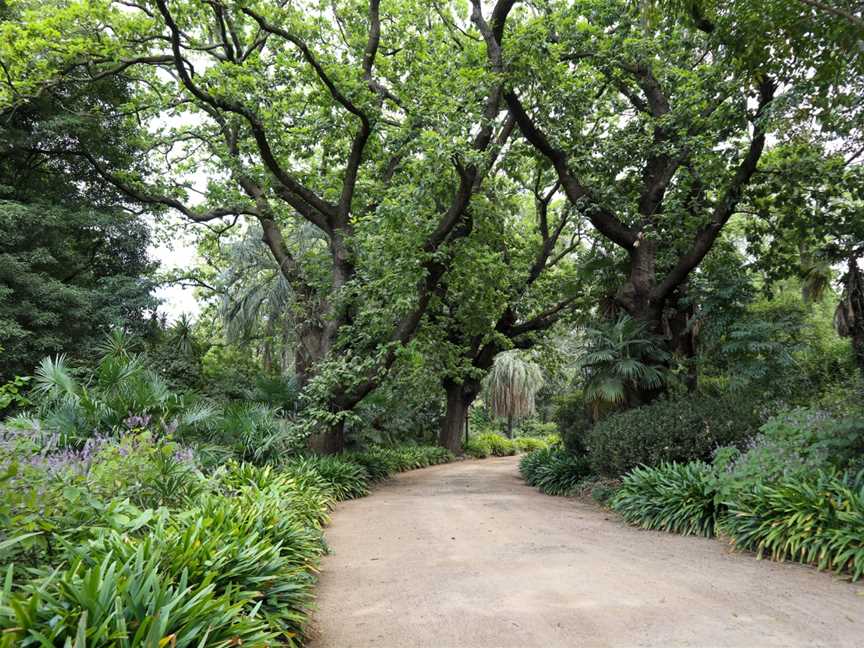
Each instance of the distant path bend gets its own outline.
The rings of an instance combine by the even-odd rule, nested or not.
[[[732,553],[723,542],[634,529],[590,503],[542,495],[519,480],[516,457],[459,462],[401,474],[368,497],[339,505],[325,534],[333,553],[324,559],[318,591],[318,610],[313,621],[313,648],[452,648],[737,647],[864,647],[864,588],[799,565],[758,561],[751,555]]]

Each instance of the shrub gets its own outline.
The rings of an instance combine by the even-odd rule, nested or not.
[[[581,454],[587,452],[586,435],[592,424],[588,409],[581,391],[575,391],[569,394],[557,397],[555,405],[554,416],[566,448],[572,453]]]
[[[590,475],[590,464],[587,457],[574,455],[560,448],[546,448],[526,455],[520,462],[520,471],[528,484],[537,487],[544,493],[548,495],[570,495],[584,479]]]
[[[530,485],[534,485],[537,472],[541,465],[550,461],[550,456],[555,450],[549,447],[546,447],[525,455],[520,459],[519,466],[520,473],[525,481]]]
[[[346,453],[343,457],[345,460],[356,464],[362,467],[369,477],[370,481],[377,482],[385,479],[390,476],[392,470],[391,463],[385,453],[377,450],[369,450],[364,452],[358,452]]]
[[[518,429],[518,433],[520,437],[543,437],[558,433],[559,429],[555,422],[543,422],[536,419],[531,419],[521,424]]]
[[[720,510],[715,502],[715,480],[711,466],[702,462],[693,462],[687,464],[663,463],[656,467],[644,467],[635,469],[623,478],[621,487],[611,500],[611,507],[622,515],[627,522],[645,528],[689,535],[713,536]]]
[[[530,453],[543,448],[547,447],[547,443],[542,438],[529,437],[517,437],[513,442],[519,452]]]
[[[612,415],[596,424],[587,435],[587,439],[593,468],[597,473],[613,477],[621,475],[640,465],[657,466],[665,462],[709,461],[718,446],[741,445],[756,432],[762,420],[754,404],[742,398],[699,396],[678,400],[661,399],[652,404]]]
[[[481,434],[470,437],[464,445],[464,453],[478,459],[489,457],[492,453],[492,448],[486,434]]]
[[[359,465],[335,456],[312,456],[303,458],[291,459],[283,465],[283,469],[289,474],[300,479],[313,480],[317,477],[333,495],[339,501],[365,496],[369,491],[369,478],[364,468]]]
[[[775,560],[795,560],[838,572],[849,571],[854,581],[864,575],[864,471],[856,475],[818,470],[807,476],[784,477],[774,483],[757,483],[752,489],[739,491],[735,499],[726,503],[729,510],[720,523],[720,529],[738,547],[769,556]]]
[[[516,446],[513,441],[493,432],[486,432],[471,436],[465,446],[465,453],[477,458],[484,458],[490,456],[510,456],[516,454]]]
[[[725,492],[747,488],[756,483],[765,483],[797,475],[805,476],[817,470],[825,469],[850,470],[856,472],[860,467],[858,463],[864,455],[864,420],[853,416],[832,419],[826,412],[810,409],[797,409],[774,416],[760,428],[759,434],[748,443],[743,454],[738,448],[725,448],[717,453],[715,464],[720,471]]]
[[[349,453],[345,456],[347,460],[356,462],[362,465],[369,464],[378,475],[383,475],[383,471],[386,467],[387,474],[426,467],[451,461],[455,458],[447,449],[434,446],[425,446],[404,445],[392,447],[374,447],[363,453]]]
[[[213,476],[222,488],[222,493],[233,496],[247,496],[258,491],[273,496],[278,502],[278,506],[273,507],[282,515],[289,516],[309,527],[320,528],[329,521],[329,511],[336,500],[327,482],[316,473],[309,471],[297,471],[292,474],[277,470],[271,466],[257,466],[252,464],[230,461]]]

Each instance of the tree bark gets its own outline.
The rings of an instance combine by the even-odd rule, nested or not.
[[[338,454],[344,451],[345,445],[345,428],[344,421],[340,421],[332,426],[328,429],[321,432],[310,437],[308,443],[310,449],[319,454],[330,455]]]
[[[461,453],[464,433],[467,428],[467,421],[468,409],[479,392],[479,387],[477,383],[467,381],[459,383],[446,378],[442,383],[447,395],[447,407],[445,415],[442,420],[439,435],[439,445],[449,450],[455,454]]]
[[[323,359],[330,347],[329,338],[325,329],[315,322],[306,321],[297,328],[297,342],[294,354],[294,372],[299,389],[304,389],[314,374],[315,365]]]

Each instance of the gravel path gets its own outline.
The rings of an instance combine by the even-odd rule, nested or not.
[[[864,647],[864,584],[851,584],[804,566],[758,561],[752,555],[732,553],[723,542],[634,529],[590,503],[541,495],[518,478],[516,457],[454,463],[403,474],[375,490],[371,496],[339,505],[326,535],[333,552],[323,562],[312,640],[313,648],[379,648],[632,647]]]

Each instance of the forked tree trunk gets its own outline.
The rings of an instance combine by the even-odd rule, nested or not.
[[[441,422],[439,434],[439,445],[449,450],[455,454],[461,453],[464,433],[466,429],[468,412],[469,407],[479,392],[479,385],[468,381],[461,384],[451,380],[444,380],[443,385],[447,395],[447,406],[445,415]]]

